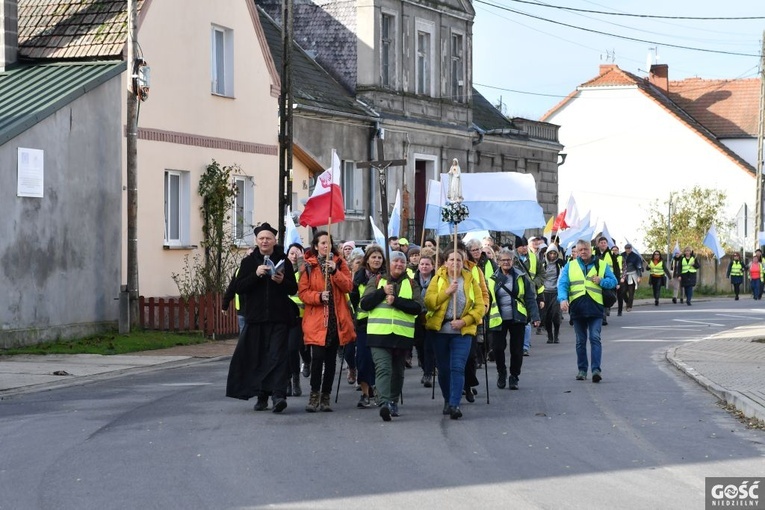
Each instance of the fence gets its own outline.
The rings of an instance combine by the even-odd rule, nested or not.
[[[228,336],[236,336],[238,332],[238,324],[237,315],[232,308],[231,313],[224,314],[221,308],[221,295],[212,294],[185,299],[173,297],[163,298],[152,298],[139,297],[140,319],[140,324],[142,328],[150,330],[171,331],[202,331],[204,335],[214,338],[220,338]]]

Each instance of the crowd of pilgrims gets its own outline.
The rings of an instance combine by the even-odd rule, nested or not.
[[[515,243],[496,247],[492,238],[475,239],[440,249],[434,239],[425,239],[422,247],[392,237],[387,248],[372,243],[363,249],[350,240],[336,247],[327,231],[316,232],[308,248],[293,243],[285,250],[275,242],[277,231],[266,222],[255,229],[256,246],[243,260],[224,296],[224,310],[235,304],[240,321],[240,337],[230,364],[226,396],[239,399],[257,398],[254,411],[284,412],[288,398],[304,394],[301,377],[308,379],[306,413],[330,412],[337,366],[347,365],[347,382],[358,390],[357,408],[377,407],[384,422],[398,416],[405,373],[415,360],[421,372],[420,383],[435,392],[436,383],[443,399],[443,414],[455,420],[462,417],[461,400],[474,401],[479,383],[477,370],[490,361],[496,364],[496,387],[518,390],[524,356],[529,356],[531,331],[547,335],[547,343],[557,344],[563,315],[558,300],[558,278],[567,261],[577,257],[575,249],[566,257],[544,238],[515,237]],[[621,289],[618,293],[618,315],[632,307],[635,288],[643,273],[642,258],[633,254],[629,244],[622,253],[601,237],[592,253],[600,259],[607,258]],[[648,262],[649,277],[671,277],[659,258]],[[695,277],[693,281],[677,285],[690,306]],[[603,325],[610,310],[604,310]]]

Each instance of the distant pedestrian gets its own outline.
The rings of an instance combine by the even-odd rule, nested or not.
[[[564,313],[570,309],[576,335],[577,371],[576,380],[586,380],[588,370],[587,339],[590,343],[590,359],[589,366],[594,384],[602,380],[601,359],[602,355],[601,338],[601,326],[604,307],[602,289],[614,289],[617,281],[609,264],[600,263],[592,255],[589,241],[579,240],[577,244],[578,258],[567,264],[561,272],[558,284],[558,299]]]
[[[631,243],[625,244],[625,251],[622,255],[623,259],[623,272],[620,280],[621,284],[625,286],[624,294],[625,303],[627,312],[631,311],[633,304],[635,291],[641,280],[643,269],[643,263],[642,259],[638,254],[634,252]]]
[[[547,334],[547,343],[559,343],[559,332],[562,316],[559,304],[557,298],[557,284],[560,272],[565,262],[559,258],[558,250],[555,244],[551,244],[547,249],[543,266],[544,280],[544,290],[543,295],[544,305],[541,310],[541,319]]]
[[[743,275],[748,268],[741,260],[740,254],[738,252],[734,252],[726,272],[726,277],[729,278],[734,289],[735,296],[735,300],[739,300],[740,287],[743,282]]]
[[[690,307],[693,294],[693,289],[697,282],[697,272],[700,267],[700,263],[696,260],[695,255],[690,247],[686,247],[680,261],[680,274],[679,279],[685,295],[686,304]]]
[[[665,265],[660,252],[657,250],[653,252],[652,257],[648,264],[649,276],[649,282],[653,292],[655,306],[659,306],[661,288],[665,285],[665,283],[670,276]]]
[[[751,262],[748,267],[748,272],[750,279],[750,283],[754,300],[760,300],[762,296],[763,279],[764,275],[763,270],[763,265],[759,255],[755,254]]]
[[[676,304],[679,297],[681,305],[684,300],[683,290],[681,284],[682,260],[684,255],[678,251],[672,255],[673,257],[671,263],[672,284],[673,290],[673,296],[672,300],[673,304]]]

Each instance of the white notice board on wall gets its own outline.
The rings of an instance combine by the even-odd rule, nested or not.
[[[36,149],[18,148],[18,161],[17,172],[18,176],[17,185],[17,196],[22,197],[31,197],[42,198],[44,195],[44,151]]]

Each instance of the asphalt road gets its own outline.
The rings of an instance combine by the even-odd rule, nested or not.
[[[252,412],[252,403],[224,398],[227,362],[221,361],[118,378],[75,387],[22,395],[0,402],[0,509],[222,508],[435,508],[600,509],[703,508],[705,476],[761,476],[765,451],[763,431],[748,430],[719,406],[711,395],[667,363],[663,353],[678,342],[692,341],[729,328],[765,320],[765,309],[751,308],[752,301],[636,308],[604,327],[603,382],[577,381],[572,327],[562,325],[561,344],[547,345],[543,336],[533,336],[532,356],[525,358],[519,391],[497,390],[493,363],[489,367],[491,404],[486,405],[484,378],[475,404],[463,404],[464,418],[455,422],[441,415],[442,401],[419,384],[419,369],[408,370],[400,418],[384,424],[374,409],[356,410],[357,393],[344,381],[334,413],[309,414],[302,411],[308,397],[291,398],[285,415]]]

